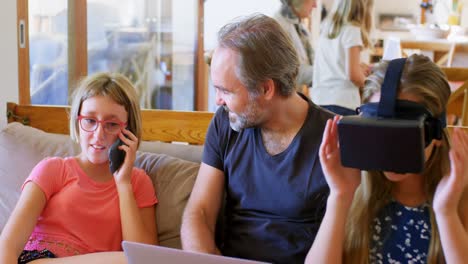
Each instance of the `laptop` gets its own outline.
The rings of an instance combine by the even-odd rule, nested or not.
[[[214,264],[255,264],[264,263],[266,262],[261,262],[236,258],[222,256],[209,254],[189,252],[178,249],[169,248],[165,247],[126,241],[122,241],[123,250],[129,264],[182,264],[191,263]]]

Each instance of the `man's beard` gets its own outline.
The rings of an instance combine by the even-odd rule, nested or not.
[[[224,110],[228,113],[229,117],[230,126],[234,131],[239,132],[243,129],[256,126],[258,123],[255,117],[257,113],[257,108],[253,106],[256,102],[251,101],[248,106],[246,110],[241,114],[237,114],[231,111],[227,106],[228,105],[223,105]]]

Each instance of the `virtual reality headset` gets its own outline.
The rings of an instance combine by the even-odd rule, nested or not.
[[[386,171],[400,173],[419,173],[423,171],[425,162],[424,149],[431,143],[432,139],[442,139],[443,130],[446,125],[444,113],[440,119],[434,117],[432,113],[422,105],[411,101],[397,100],[397,92],[406,58],[391,60],[386,71],[381,91],[380,103],[369,103],[363,105],[356,110],[359,115],[342,117],[338,123],[338,131],[342,166],[367,170]]]

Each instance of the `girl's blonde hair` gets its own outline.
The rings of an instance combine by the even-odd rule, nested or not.
[[[370,238],[372,234],[373,221],[384,206],[390,202],[393,185],[382,172],[363,172],[361,184],[357,190],[350,211],[346,226],[346,237],[344,247],[344,257],[345,263],[369,263]],[[402,74],[400,85],[397,91],[417,96],[421,99],[421,103],[436,117],[443,115],[450,95],[450,89],[445,75],[439,67],[423,55],[413,55],[408,58]],[[424,180],[424,189],[428,202],[431,206],[437,185],[443,176],[448,173],[450,166],[448,153],[450,148],[448,135],[446,129],[443,134],[441,146],[435,146],[430,156],[425,164],[425,168],[421,175]],[[440,263],[443,259],[441,245],[433,210],[430,206],[431,236],[427,263]],[[378,65],[374,73],[368,77],[364,89],[366,93],[379,91],[388,65],[386,61]]]
[[[372,28],[373,19],[372,18],[373,6],[374,0],[335,0],[335,2],[330,15],[327,21],[326,26],[327,34],[328,38],[333,39],[337,37],[340,33],[344,25],[349,24],[357,26],[361,28],[361,37],[365,48],[371,47],[370,32]]]
[[[98,73],[88,76],[80,81],[77,87],[74,91],[71,98],[70,121],[69,125],[70,129],[70,136],[74,141],[79,142],[79,133],[78,116],[80,113],[83,101],[92,97],[99,96],[103,96],[108,97],[125,108],[128,114],[127,127],[138,139],[138,145],[141,140],[141,114],[136,91],[134,87],[128,79],[124,75],[117,73]]]

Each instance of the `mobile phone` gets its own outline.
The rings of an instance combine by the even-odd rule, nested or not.
[[[112,145],[108,151],[109,163],[110,170],[112,174],[119,169],[124,161],[125,157],[125,151],[119,149],[118,147],[124,144],[120,138],[118,138]]]

